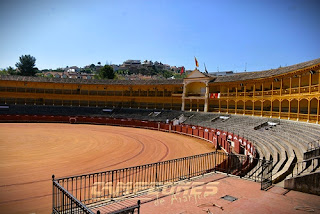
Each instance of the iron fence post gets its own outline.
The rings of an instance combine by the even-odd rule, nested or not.
[[[113,198],[113,194],[114,196],[113,192],[114,186],[113,188],[114,182],[114,169],[112,172],[111,187],[112,185],[111,197],[111,201]]]
[[[191,163],[191,158],[188,158],[188,164],[189,162],[188,171],[188,178],[190,181],[191,175],[191,165],[190,161]]]
[[[156,165],[156,170],[155,183],[155,187],[157,188],[159,180],[158,182],[158,162]]]
[[[141,202],[139,199],[137,203],[138,205],[138,214],[140,214],[140,210]]]
[[[230,156],[228,152],[227,157],[227,175],[229,175],[229,174],[230,166],[229,168],[230,160]]]
[[[52,178],[52,213],[54,209],[54,201],[55,203],[54,198],[55,198],[54,193],[54,182],[55,176],[53,173]]]

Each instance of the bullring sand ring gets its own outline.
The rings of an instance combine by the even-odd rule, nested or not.
[[[51,201],[52,187],[51,175],[53,174],[57,177],[61,177],[114,169],[150,163],[182,157],[214,151],[212,144],[202,140],[181,135],[151,130],[109,126],[87,125],[56,124],[42,123],[0,123],[0,213],[51,213],[52,199]]]

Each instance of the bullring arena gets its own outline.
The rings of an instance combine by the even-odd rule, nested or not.
[[[52,79],[36,77],[0,76],[0,144],[1,148],[0,203],[1,213],[160,213],[287,213],[320,212],[319,202],[320,186],[320,58],[294,65],[265,71],[233,74],[228,76],[214,76],[195,70],[182,80],[163,80],[155,81]]]
[[[52,206],[51,193],[52,195],[51,178],[52,174],[61,177],[127,167],[177,158],[213,151],[213,145],[205,141],[175,134],[164,133],[151,130],[146,130],[131,128],[107,126],[82,125],[34,123],[9,123],[7,124],[0,124],[1,136],[1,196],[1,201],[0,210],[4,213],[49,213]]]

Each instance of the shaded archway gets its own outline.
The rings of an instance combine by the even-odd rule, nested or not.
[[[243,109],[244,111],[244,102],[241,100],[237,102],[237,113],[243,114],[244,113]]]
[[[221,109],[227,109],[227,101],[226,100],[222,100],[221,99],[220,104]]]
[[[245,109],[248,110],[253,110],[253,103],[250,99],[249,101],[246,101],[245,105]]]
[[[267,100],[263,102],[263,111],[270,111],[271,109],[271,101]]]
[[[190,100],[191,104],[191,107],[192,111],[197,111],[198,109],[198,101],[196,99],[192,99]]]
[[[281,103],[281,112],[285,112],[283,113],[289,112],[289,101],[287,100],[283,100]]]
[[[309,114],[308,118],[309,122],[317,122],[318,120],[319,112],[318,107],[320,103],[319,103],[320,101],[318,99],[314,98],[312,100],[311,98],[309,105],[310,105],[309,108]]]
[[[307,99],[303,99],[299,101],[299,113],[302,114],[308,114],[308,101]]]
[[[262,102],[260,101],[255,101],[254,104],[254,115],[258,115],[256,116],[261,115],[261,110]]]
[[[280,103],[279,100],[274,100],[272,103],[272,111],[275,112],[279,112],[279,107]]]
[[[218,112],[219,110],[219,101],[216,99],[210,99],[209,102],[209,112]]]
[[[318,111],[317,113],[318,104],[319,100],[315,98],[314,97],[311,101],[310,99],[310,109],[309,113],[315,115],[317,115]]]
[[[191,104],[189,99],[185,99],[185,110],[188,111],[191,109]]]
[[[233,100],[229,100],[228,103],[228,112],[231,113],[235,113],[235,101]]]
[[[186,90],[185,95],[188,96],[203,96],[205,95],[206,85],[205,83],[199,82],[193,82],[186,85]]]
[[[294,100],[291,100],[290,105],[290,112],[293,113],[297,113],[298,111],[298,101],[296,99],[292,99]]]

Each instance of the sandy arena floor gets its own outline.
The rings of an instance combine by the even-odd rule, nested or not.
[[[24,124],[14,123],[0,123],[0,213],[25,213],[29,214],[42,213],[51,213],[51,208],[52,204],[51,200],[52,188],[51,176],[54,174],[58,177],[74,175],[120,168],[154,162],[203,153],[213,151],[212,145],[207,142],[193,138],[181,135],[150,130],[130,128],[106,126],[85,125],[28,123]]]

